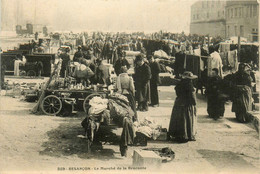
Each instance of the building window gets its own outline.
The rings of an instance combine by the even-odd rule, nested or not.
[[[239,18],[241,18],[241,13],[242,15],[241,9],[243,8],[239,8]]]
[[[224,17],[224,9],[222,12],[222,13]]]
[[[194,13],[193,18],[195,21],[195,15]]]
[[[252,40],[253,42],[258,41],[258,29],[256,28],[254,29],[252,29]]]
[[[250,5],[250,17],[252,17],[252,5]]]
[[[227,26],[227,37],[229,37],[229,32],[230,28],[231,27]]]
[[[207,11],[207,18],[209,18],[209,13]]]
[[[253,9],[253,16],[255,17],[257,14],[256,4],[255,6],[254,4]]]
[[[233,16],[237,17],[237,8],[235,8],[235,15]]]
[[[231,18],[233,18],[233,7],[231,10]]]
[[[228,19],[230,17],[229,12],[231,10],[228,9],[226,14],[227,16]]]
[[[199,19],[199,14],[197,14],[197,19]]]
[[[241,16],[243,19],[244,15],[244,7],[242,7],[241,10]]]
[[[249,13],[250,9],[248,5],[247,8],[246,13],[246,17],[249,17]]]
[[[243,37],[244,35],[244,28],[241,24],[240,29],[240,36]]]
[[[237,36],[237,26],[234,26],[235,36]]]
[[[220,17],[220,11],[218,11],[218,17]]]
[[[258,42],[258,35],[253,35],[252,40],[254,42]]]

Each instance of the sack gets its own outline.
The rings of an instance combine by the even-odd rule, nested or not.
[[[87,74],[87,78],[89,78],[95,75],[95,73],[88,67],[86,68]]]
[[[77,78],[89,78],[95,75],[93,71],[88,67],[83,64],[79,64],[81,65],[77,65],[74,72],[73,76]]]

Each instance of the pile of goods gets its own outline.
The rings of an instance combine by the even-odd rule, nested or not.
[[[154,122],[156,121],[153,121],[147,118],[144,119],[144,120],[137,122],[134,123],[135,128],[136,132],[138,132],[144,135],[148,138],[153,138],[151,139],[156,140],[160,135],[161,125],[158,125]]]
[[[133,142],[139,141],[137,135],[143,134],[142,135],[146,141],[150,138],[156,140],[161,134],[162,127],[151,120],[147,118],[141,121],[133,123],[133,119],[135,114],[129,105],[128,99],[124,95],[117,93],[113,93],[105,99],[99,96],[93,97],[89,102],[89,106],[87,117],[83,120],[81,124],[85,130],[85,137],[93,143],[95,132],[99,131],[100,124],[105,125],[116,125],[123,128],[123,131],[121,136],[121,140],[127,137],[131,140],[131,144],[137,144]],[[136,136],[137,140],[134,140]]]
[[[35,83],[25,82],[21,82],[17,81],[7,80],[5,84],[5,90],[3,90],[1,91],[1,95],[11,96],[12,97],[19,97],[23,95],[24,96],[26,101],[33,102],[38,99],[39,95],[44,84],[44,82]]]
[[[100,124],[107,125],[115,124],[119,127],[123,127],[123,131],[124,133],[124,129],[131,129],[131,131],[134,132],[134,128],[133,122],[132,121],[134,116],[134,112],[133,111],[129,105],[128,99],[125,96],[118,93],[114,93],[110,95],[109,95],[107,99],[104,99],[100,97],[94,97],[89,101],[90,109],[89,107],[87,117],[82,121],[81,125],[84,127],[86,134],[85,136],[92,142],[94,138],[94,133],[98,131]],[[130,136],[134,139],[134,133],[132,133]]]

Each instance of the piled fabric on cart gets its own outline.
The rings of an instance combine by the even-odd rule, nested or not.
[[[134,112],[129,105],[129,103],[127,97],[118,93],[114,93],[107,98],[109,98],[108,109],[109,107],[111,117],[113,120],[118,126],[123,128],[122,135],[121,133],[120,147],[121,155],[124,156],[125,154],[124,150],[126,150],[128,145],[132,145],[134,143],[135,133],[134,125],[133,124]]]
[[[93,97],[89,102],[90,107],[89,110],[88,114],[91,115],[97,115],[104,111],[105,110],[106,110],[108,102],[108,99],[104,99],[100,97],[96,96],[98,97]]]
[[[88,111],[87,117],[81,122],[81,124],[85,130],[85,137],[89,139],[92,143],[94,139],[94,133],[98,131],[100,124],[109,124],[110,122],[110,113],[108,109],[107,108],[108,100],[100,97],[93,97],[89,102],[90,107]]]
[[[82,121],[81,125],[85,128],[85,137],[89,139],[92,142],[94,139],[94,134],[98,131],[99,127],[100,124],[109,125],[110,125],[112,121],[117,124],[118,127],[122,127],[123,129],[121,136],[120,147],[129,145],[134,143],[133,142],[135,137],[135,132],[133,122],[134,112],[129,105],[128,99],[124,95],[117,93],[115,93],[108,96],[107,99],[103,99],[100,97],[95,97],[91,99],[89,103],[90,107],[89,111],[86,118]]]

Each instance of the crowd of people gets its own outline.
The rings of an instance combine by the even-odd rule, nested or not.
[[[178,82],[175,88],[176,93],[176,97],[171,116],[168,134],[169,139],[183,143],[189,141],[195,141],[197,116],[196,115],[196,94],[200,83],[197,83],[197,91],[194,88],[195,81],[200,82],[206,88],[205,93],[207,97],[207,110],[209,117],[216,120],[224,117],[225,108],[225,104],[228,99],[233,102],[232,111],[235,112],[236,117],[239,122],[248,122],[251,116],[249,112],[252,108],[252,83],[255,79],[250,64],[240,62],[238,72],[224,76],[223,73],[223,66],[219,51],[218,46],[201,44],[206,40],[202,37],[183,37],[178,37],[180,42],[178,46],[174,45],[171,49],[167,42],[162,41],[161,49],[164,49],[167,54],[175,57],[174,70],[175,77]],[[137,110],[144,112],[148,111],[150,106],[155,107],[159,107],[159,96],[157,87],[160,83],[159,73],[161,72],[159,63],[155,59],[153,53],[145,47],[145,40],[131,38],[127,41],[126,37],[119,37],[109,37],[104,41],[100,38],[93,40],[87,45],[79,46],[77,51],[74,55],[73,62],[77,62],[86,66],[92,72],[88,79],[83,79],[88,84],[98,84],[111,85],[111,73],[109,69],[105,64],[109,64],[114,67],[116,77],[116,91],[126,96],[132,109],[135,114],[133,121],[138,121]],[[184,62],[186,54],[197,54],[199,49],[199,56],[206,56],[210,57],[211,63],[211,72],[209,73],[206,66],[201,73],[200,79],[191,72],[185,70]],[[126,57],[126,53],[123,48],[123,44],[129,42],[128,47],[133,51],[138,51],[133,64],[134,70],[134,75],[127,74],[131,66]],[[63,60],[61,73],[62,78],[68,73],[68,66],[71,61],[69,57],[69,48],[59,56]],[[155,39],[159,34],[151,36]]]

